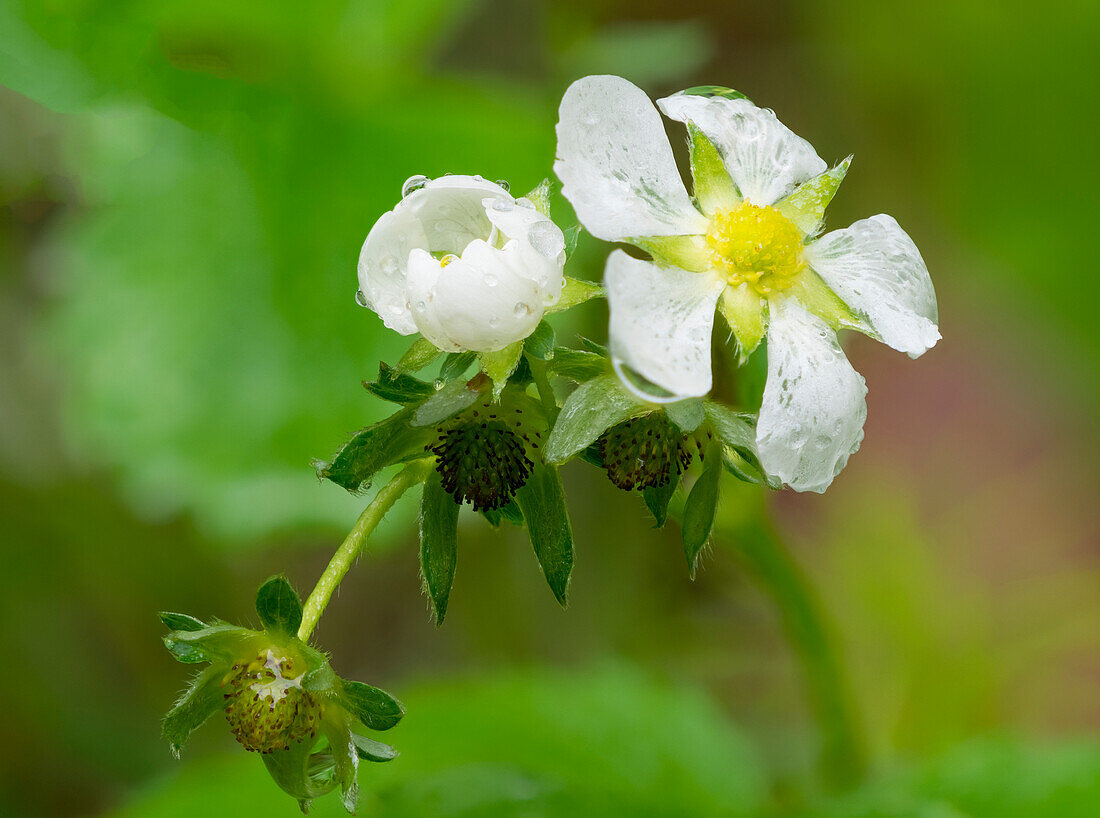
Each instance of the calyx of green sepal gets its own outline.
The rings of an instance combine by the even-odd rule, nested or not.
[[[182,662],[203,661],[210,664],[196,676],[164,720],[163,733],[177,757],[189,734],[215,713],[224,711],[229,728],[245,749],[259,753],[275,782],[307,808],[311,801],[339,786],[348,812],[355,811],[358,787],[355,777],[359,760],[386,761],[397,756],[393,749],[361,734],[365,729],[386,730],[396,725],[405,712],[401,704],[386,692],[362,683],[342,680],[333,671],[326,656],[295,636],[302,617],[300,598],[284,577],[276,576],[264,583],[257,594],[256,611],[266,628],[258,631],[221,623],[210,624],[184,614],[162,613],[160,619],[174,629],[164,640]]]

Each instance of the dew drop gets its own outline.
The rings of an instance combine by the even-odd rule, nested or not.
[[[392,275],[396,273],[398,269],[398,263],[396,258],[392,256],[387,256],[382,260],[381,265],[383,272],[388,275]]]
[[[402,315],[406,311],[401,306],[397,305],[390,305],[389,308],[390,313],[396,316]]]
[[[419,312],[424,312],[426,308],[426,303],[423,299],[416,302],[415,308]]]
[[[361,290],[357,290],[355,294],[355,299],[357,304],[362,307],[370,307],[370,304],[365,294]]]
[[[514,202],[509,199],[495,199],[490,207],[499,212],[508,212],[513,210],[515,206]]]
[[[429,177],[422,175],[415,175],[408,178],[402,186],[401,193],[402,198],[409,196],[412,193],[422,188],[430,181]]]
[[[495,274],[491,273],[486,273],[483,278],[485,284],[489,287],[495,287],[498,285],[499,281]]]
[[[527,238],[532,248],[548,259],[556,259],[565,248],[564,237],[561,231],[551,221],[540,221],[530,227]]]
[[[531,309],[529,305],[523,302],[517,302],[513,308],[513,312],[516,317],[520,318],[530,314],[531,313]]]
[[[494,329],[500,326],[501,321],[499,317],[493,315],[488,321],[489,326]]]
[[[506,191],[510,191],[510,185],[507,180],[499,179],[495,183]]]

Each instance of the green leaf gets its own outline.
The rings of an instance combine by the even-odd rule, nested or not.
[[[178,661],[189,664],[230,658],[234,656],[243,641],[248,639],[252,634],[250,630],[227,624],[214,624],[199,630],[178,630],[165,635],[162,640],[166,647]]]
[[[457,525],[460,507],[443,488],[439,472],[433,471],[425,482],[422,496],[420,522],[420,554],[421,568],[425,589],[431,602],[432,614],[436,625],[440,625],[444,620],[457,563]]]
[[[665,405],[664,410],[669,420],[685,435],[693,433],[703,423],[705,416],[702,398],[689,398],[684,400],[674,402]]]
[[[418,337],[400,359],[396,367],[399,372],[416,372],[424,368],[434,361],[442,352],[424,337]]]
[[[553,359],[549,362],[548,369],[551,373],[579,382],[587,381],[607,373],[609,369],[609,363],[607,359],[595,353],[583,350],[576,350],[564,347],[556,347]]]
[[[411,424],[414,428],[435,425],[473,405],[481,396],[481,389],[471,389],[465,381],[455,380],[446,384],[417,408],[412,416]]]
[[[692,124],[688,124],[690,161],[693,179],[693,195],[701,210],[710,216],[718,209],[728,210],[737,207],[741,200],[740,192],[726,169],[723,159],[713,142],[700,130]]]
[[[676,471],[665,486],[643,488],[642,494],[645,503],[655,520],[655,528],[662,528],[667,520],[668,506],[679,485],[681,477],[680,473]]]
[[[162,736],[169,742],[172,753],[176,758],[180,757],[181,750],[190,734],[207,720],[211,716],[223,709],[224,701],[220,681],[225,671],[225,667],[212,666],[199,673],[162,721]]]
[[[584,348],[589,351],[599,355],[606,359],[610,359],[610,354],[608,348],[601,344],[584,336],[578,336],[579,341]]]
[[[440,370],[439,377],[441,380],[450,381],[463,376],[472,364],[477,356],[476,352],[470,351],[448,353]]]
[[[690,576],[694,579],[698,554],[709,538],[714,521],[718,499],[722,463],[717,451],[712,446],[705,456],[703,472],[692,488],[687,498],[684,509],[681,533]]]
[[[339,450],[331,462],[314,462],[319,478],[330,480],[350,492],[357,492],[368,487],[375,474],[385,467],[422,456],[433,435],[431,430],[413,427],[414,412],[419,413],[423,407],[439,396],[438,392],[417,410],[405,409],[357,433]]]
[[[624,389],[615,374],[608,374],[579,385],[565,402],[547,442],[545,456],[549,463],[562,463],[597,440],[601,434],[609,428],[645,411],[645,407]]]
[[[803,183],[790,194],[775,204],[775,208],[798,227],[804,235],[814,235],[823,225],[825,210],[841,184],[850,166],[853,157],[850,155],[834,167]]]
[[[256,610],[265,629],[269,631],[276,631],[289,635],[296,635],[302,620],[302,604],[299,596],[285,576],[277,575],[267,580],[258,590],[256,600]]]
[[[517,341],[498,351],[478,353],[482,371],[492,380],[494,398],[498,398],[506,385],[510,376],[515,371],[525,345],[523,341]]]
[[[566,276],[564,285],[560,296],[557,302],[545,309],[546,314],[558,313],[583,303],[593,298],[604,295],[604,290],[600,285],[590,282]]]
[[[159,612],[158,616],[165,626],[174,631],[198,631],[207,628],[207,624],[196,618],[186,614],[167,612]]]
[[[390,729],[398,723],[405,714],[404,706],[389,694],[379,689],[361,682],[353,681],[345,681],[342,699],[344,704],[365,725],[371,729],[382,731]]]
[[[399,370],[380,362],[379,367],[379,376],[377,381],[364,381],[363,385],[366,390],[378,397],[391,402],[404,405],[418,403],[435,393],[435,389],[433,385],[403,373]]]
[[[555,333],[553,327],[544,320],[538,325],[534,331],[524,342],[525,352],[541,360],[549,360],[553,358],[555,353]]]
[[[397,758],[399,753],[391,746],[356,733],[351,731],[351,740],[360,759],[375,762],[386,762]]]
[[[522,526],[524,523],[524,518],[521,510],[513,499],[508,504],[498,509],[484,509],[480,512],[485,519],[494,527],[499,526],[501,522],[506,521],[516,525]]]
[[[516,500],[523,513],[534,550],[545,577],[556,598],[562,606],[566,606],[568,585],[574,561],[573,537],[564,495],[557,469],[537,460],[531,475],[525,485],[516,492]]]

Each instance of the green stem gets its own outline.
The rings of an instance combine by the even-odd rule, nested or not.
[[[807,694],[821,731],[820,768],[826,783],[835,788],[846,789],[858,783],[864,775],[867,762],[856,714],[842,666],[839,650],[829,629],[821,601],[800,568],[779,537],[764,508],[738,524],[723,526],[725,542],[744,562],[779,609],[784,630],[802,665]]]
[[[395,502],[405,491],[425,478],[429,470],[428,464],[423,460],[408,465],[381,489],[360,515],[356,523],[330,561],[304,605],[303,618],[298,633],[298,638],[307,642],[336,589],[362,550],[369,536]]]
[[[546,362],[528,354],[527,360],[537,390],[544,408],[552,425],[556,419],[558,412],[557,401],[547,374]]]

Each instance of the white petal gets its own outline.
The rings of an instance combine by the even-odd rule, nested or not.
[[[517,267],[517,273],[535,281],[543,291],[543,303],[548,306],[558,302],[564,282],[563,269],[566,259],[564,234],[554,222],[534,208],[515,203],[509,199],[485,199],[483,203],[487,217],[505,241],[514,241],[520,244],[524,258],[524,267]]]
[[[757,440],[762,466],[797,491],[824,492],[861,444],[866,416],[866,388],[864,380],[852,367],[836,339],[835,333],[824,321],[805,310],[795,298],[771,298],[770,321],[767,339],[768,373],[757,428]]]
[[[404,335],[416,332],[405,294],[406,270],[410,251],[416,248],[425,248],[429,245],[420,224],[406,209],[386,212],[374,225],[368,235],[361,250],[358,265],[359,286],[371,307],[381,318],[386,326]]]
[[[563,184],[562,193],[571,202],[583,226],[596,237],[613,242],[636,237],[697,234],[706,233],[707,222],[691,203],[679,173],[659,114],[643,91],[624,79],[613,76],[588,76],[573,83],[565,93],[559,110],[557,159],[553,168]]]
[[[469,244],[462,257],[444,267],[426,252],[417,249],[410,257],[408,276],[408,295],[417,329],[436,346],[447,351],[496,351],[531,334],[544,314],[544,293],[538,283],[524,274],[529,263],[519,243],[511,242],[502,249],[494,248],[479,239]]]
[[[722,156],[726,167],[744,198],[757,205],[771,205],[790,192],[799,184],[823,172],[828,167],[808,142],[795,134],[780,122],[771,110],[758,108],[747,100],[700,96],[693,94],[679,93],[659,100],[657,104],[666,115],[673,119],[695,125],[713,142]]]
[[[460,254],[474,239],[488,239],[492,226],[487,217],[483,203],[486,198],[504,201],[515,201],[504,189],[479,177],[451,175],[432,180],[400,201],[394,212],[409,213],[420,222],[428,243],[427,250],[438,253]]]
[[[658,266],[650,262],[634,259],[619,249],[608,257],[605,276],[610,315],[610,341],[612,355],[656,385],[672,393],[675,399],[705,395],[711,389],[711,336],[717,299],[726,284],[709,274],[688,272],[677,268]],[[623,378],[627,386],[632,386],[628,379]]]
[[[848,228],[828,233],[806,247],[806,257],[811,266],[832,289],[858,314],[865,319],[878,337],[888,345],[915,358],[934,346],[939,339],[937,302],[933,286],[926,266],[913,242],[892,217],[880,214],[854,223]]]

